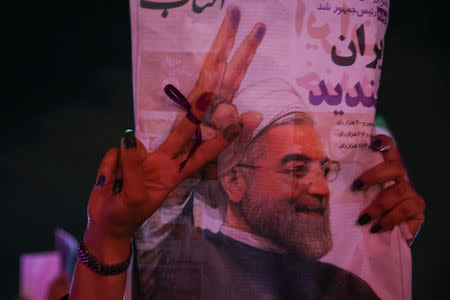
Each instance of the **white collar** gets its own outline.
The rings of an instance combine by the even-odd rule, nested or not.
[[[282,254],[287,252],[285,250],[268,239],[249,232],[245,232],[238,229],[227,226],[224,223],[220,228],[220,232],[225,235],[233,239],[243,243],[262,250],[272,252],[278,253]]]
[[[209,230],[214,233],[220,232],[225,235],[233,239],[253,247],[266,251],[278,253],[286,253],[286,251],[278,245],[268,239],[249,232],[242,231],[225,225],[221,214],[217,208],[213,208],[209,206],[199,193],[194,193],[193,215],[194,219],[194,226]]]

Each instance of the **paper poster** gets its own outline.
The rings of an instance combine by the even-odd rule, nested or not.
[[[136,135],[150,151],[155,150],[186,113],[185,109],[171,100],[164,91],[165,86],[172,84],[195,105],[204,92],[214,93],[214,101],[200,126],[203,142],[226,129],[231,124],[239,122],[244,126],[244,133],[215,160],[180,185],[153,216],[147,220],[136,235],[137,257],[135,288],[139,299],[386,299],[410,299],[411,264],[409,251],[403,231],[396,227],[391,232],[375,235],[368,232],[369,228],[356,225],[359,212],[374,199],[382,187],[374,187],[364,192],[353,192],[350,185],[361,173],[382,161],[381,155],[369,149],[370,139],[375,133],[374,118],[383,59],[384,37],[388,20],[389,2],[381,0],[349,0],[345,1],[279,0],[214,1],[200,0],[164,1],[130,0],[133,58],[133,79]]]

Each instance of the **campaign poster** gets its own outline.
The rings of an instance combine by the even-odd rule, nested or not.
[[[201,142],[198,131],[184,151],[188,153],[197,145],[225,132],[231,124],[241,124],[243,131],[231,146],[174,190],[159,210],[145,222],[135,236],[136,251],[133,278],[133,294],[140,299],[411,299],[411,258],[407,243],[408,233],[402,225],[382,234],[371,234],[368,228],[356,225],[359,212],[367,206],[382,189],[379,185],[362,192],[351,190],[352,183],[359,175],[382,161],[380,153],[369,150],[371,136],[375,135],[374,118],[383,60],[384,37],[388,23],[389,2],[385,0],[318,1],[314,0],[192,0],[166,1],[130,0],[132,38],[133,84],[136,135],[150,151],[154,151],[187,113],[187,109],[168,96],[166,86],[172,85],[195,107],[206,93],[215,97],[199,127]]]

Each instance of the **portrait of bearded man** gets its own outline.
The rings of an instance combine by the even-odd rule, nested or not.
[[[182,203],[182,211],[175,220],[173,230],[153,250],[140,252],[138,258],[140,262],[147,261],[152,263],[139,265],[140,289],[144,299],[194,295],[206,298],[218,295],[224,299],[245,298],[300,298],[312,299],[328,296],[337,299],[379,299],[372,289],[356,275],[330,264],[317,261],[330,251],[333,245],[330,227],[329,182],[338,176],[340,165],[327,156],[310,115],[302,110],[299,96],[286,80],[273,79],[252,85],[238,93],[232,104],[217,102],[206,119],[206,123],[213,127],[216,123],[217,112],[229,116],[233,114],[239,115],[244,131],[236,141],[220,155],[217,161],[217,180],[207,180],[192,190]],[[278,109],[274,109],[274,102],[280,105]]]

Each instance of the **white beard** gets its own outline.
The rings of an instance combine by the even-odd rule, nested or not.
[[[332,249],[332,239],[330,227],[328,199],[322,200],[326,202],[326,212],[322,215],[301,217],[295,210],[295,199],[274,199],[264,193],[250,187],[244,196],[241,202],[241,212],[252,230],[259,235],[270,239],[284,248],[289,252],[293,252],[307,259],[311,259],[316,260],[322,257]]]

